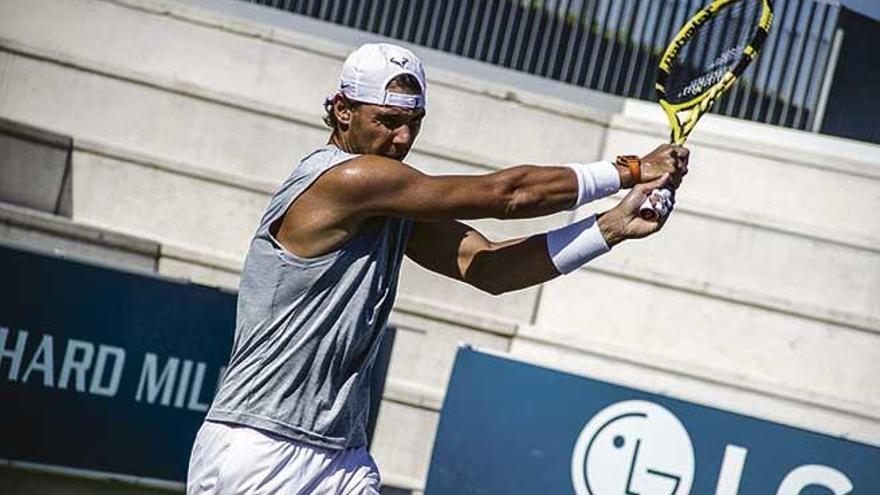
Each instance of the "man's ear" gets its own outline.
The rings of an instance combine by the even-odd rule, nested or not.
[[[345,98],[340,95],[335,95],[332,106],[334,114],[338,123],[343,126],[347,127],[350,125],[352,117],[353,107]]]

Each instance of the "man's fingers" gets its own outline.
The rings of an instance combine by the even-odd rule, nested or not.
[[[670,173],[665,173],[661,176],[651,181],[645,182],[637,185],[634,189],[638,191],[641,195],[646,197],[652,190],[664,187],[670,180]]]
[[[672,178],[669,186],[677,188],[682,183],[682,179],[688,173],[689,150],[683,146],[671,144],[662,144],[653,151],[643,158],[643,170],[645,171],[642,176],[643,180],[651,177],[658,173],[665,172],[671,174]]]
[[[648,183],[649,186],[651,186],[651,189],[664,187],[670,181],[671,175],[670,173],[664,173],[662,176]]]
[[[672,156],[676,158],[678,166],[686,166],[688,162],[689,158],[690,150],[682,146],[674,145]]]

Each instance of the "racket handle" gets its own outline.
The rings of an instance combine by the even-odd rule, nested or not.
[[[672,206],[672,191],[666,187],[662,189],[654,189],[645,200],[639,209],[639,216],[645,220],[654,220],[667,216]]]

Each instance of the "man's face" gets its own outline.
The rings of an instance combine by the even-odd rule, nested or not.
[[[409,109],[398,107],[367,104],[361,104],[353,111],[351,123],[349,130],[351,143],[361,154],[373,154],[385,156],[398,160],[403,160],[408,153],[419,132],[425,112],[421,109]]]
[[[408,153],[418,135],[425,112],[424,109],[409,109],[400,107],[369,104],[359,104],[350,110],[351,112],[347,127],[343,132],[350,152],[385,156],[398,160],[403,160]],[[408,94],[417,94],[393,80],[388,87],[389,91]]]

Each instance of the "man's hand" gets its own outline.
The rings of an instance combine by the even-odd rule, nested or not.
[[[641,183],[651,182],[658,179],[664,174],[670,174],[670,180],[668,185],[675,189],[679,187],[683,178],[688,171],[689,150],[683,146],[664,144],[659,146],[645,156],[641,158]]]
[[[616,207],[598,215],[597,220],[600,230],[607,244],[611,247],[624,240],[642,238],[652,234],[660,230],[670,215],[651,220],[642,219],[639,215],[639,208],[647,198],[653,189],[671,185],[672,178],[671,174],[663,174],[661,177],[649,182],[644,182],[635,186],[621,201]]]

